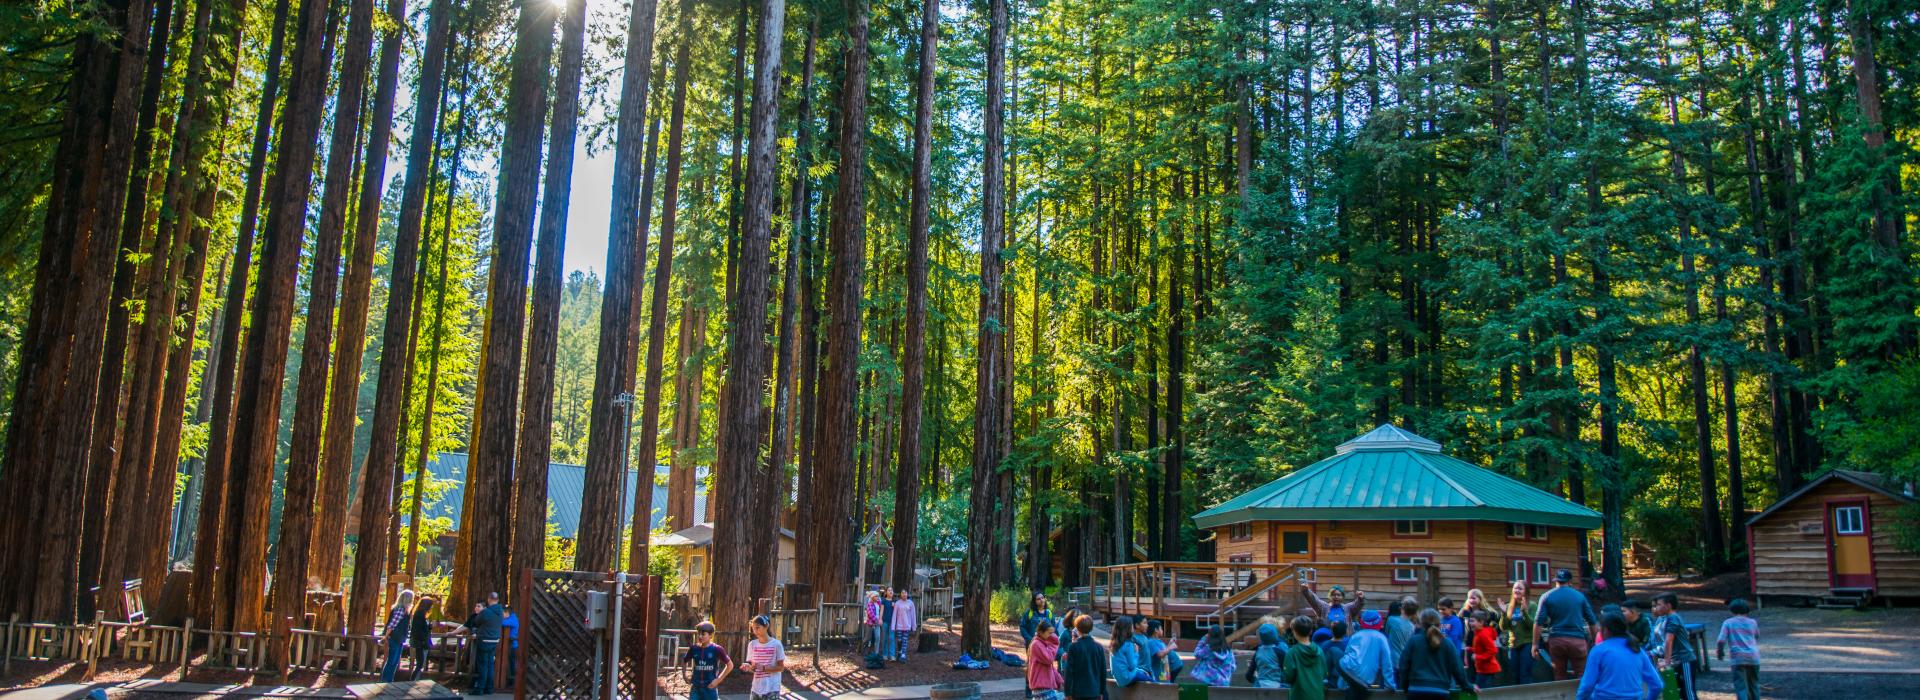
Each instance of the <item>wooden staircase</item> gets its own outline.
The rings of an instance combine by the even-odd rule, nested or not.
[[[1254,582],[1224,599],[1214,611],[1197,616],[1195,623],[1203,627],[1226,625],[1230,628],[1229,641],[1234,641],[1244,636],[1249,631],[1257,628],[1258,624],[1242,625],[1240,619],[1241,608],[1258,599],[1280,585],[1298,580],[1303,572],[1312,570],[1288,566],[1263,579]],[[1271,621],[1271,616],[1263,616],[1262,621]]]
[[[1821,597],[1816,607],[1820,609],[1838,610],[1843,609],[1862,609],[1873,599],[1874,593],[1872,589],[1860,588],[1835,588],[1827,595]]]

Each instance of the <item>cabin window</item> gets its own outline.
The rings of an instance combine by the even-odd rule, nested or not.
[[[1395,520],[1394,525],[1394,537],[1426,537],[1430,536],[1429,520]]]
[[[1232,555],[1228,558],[1230,563],[1252,563],[1252,555],[1248,554],[1241,554],[1239,555]]]
[[[1393,564],[1424,566],[1431,564],[1431,553],[1393,553],[1392,558]],[[1420,569],[1412,568],[1395,568],[1393,572],[1393,582],[1397,584],[1408,584],[1417,583],[1420,579]]]
[[[1549,530],[1546,526],[1515,523],[1508,523],[1506,538],[1510,540],[1519,540],[1545,542],[1549,540]]]
[[[687,560],[685,575],[690,578],[697,578],[701,576],[704,571],[704,557],[701,555],[690,555]]]
[[[1281,550],[1284,555],[1310,555],[1310,537],[1307,531],[1284,531],[1282,535]]]
[[[1865,533],[1863,513],[1863,508],[1859,506],[1846,506],[1833,508],[1834,530],[1835,534],[1844,535],[1859,535]]]
[[[1550,561],[1546,559],[1528,558],[1509,558],[1509,581],[1523,581],[1531,585],[1543,586],[1548,584],[1551,567]]]
[[[1230,541],[1244,541],[1252,539],[1252,527],[1251,523],[1242,523],[1231,526],[1230,533]]]

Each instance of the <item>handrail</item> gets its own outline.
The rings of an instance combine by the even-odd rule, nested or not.
[[[1217,627],[1230,615],[1233,619],[1233,628],[1240,627],[1238,613],[1241,607],[1264,595],[1279,585],[1298,579],[1304,569],[1289,564],[1287,569],[1256,582],[1224,599],[1214,612],[1196,616],[1196,624],[1203,624],[1210,619]]]

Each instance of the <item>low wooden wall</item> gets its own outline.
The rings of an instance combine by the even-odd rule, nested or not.
[[[1574,700],[1578,687],[1578,681],[1569,680],[1516,686],[1482,689],[1478,696],[1483,700]],[[1108,681],[1109,700],[1181,700],[1181,685],[1141,683],[1122,688]],[[1291,696],[1289,691],[1284,689],[1263,689],[1247,687],[1206,687],[1205,697],[1209,700],[1288,700]],[[1371,697],[1380,700],[1405,700],[1405,693],[1380,691],[1372,693]],[[1336,697],[1335,692],[1329,691],[1328,697]]]

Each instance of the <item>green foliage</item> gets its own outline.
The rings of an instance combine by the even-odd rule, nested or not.
[[[990,604],[989,618],[994,624],[1017,624],[1021,615],[1030,603],[1031,591],[1023,588],[1007,587],[994,590]]]

